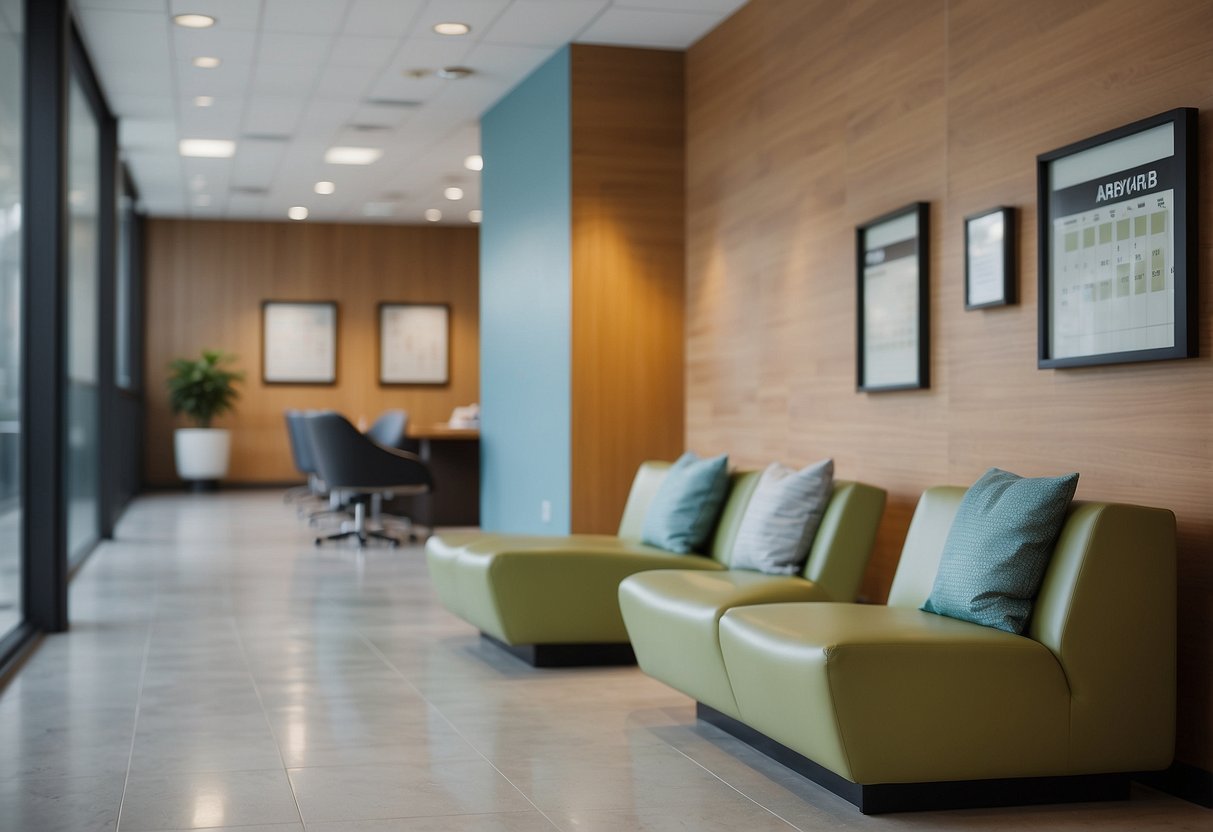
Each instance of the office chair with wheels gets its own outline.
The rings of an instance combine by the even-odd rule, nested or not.
[[[285,418],[293,461],[297,471],[307,477],[308,483],[288,489],[284,495],[284,502],[290,502],[298,498],[319,497],[326,492],[318,473],[313,456],[310,436],[305,425],[306,415],[303,411],[288,408],[285,412]]]
[[[366,432],[366,435],[379,444],[389,448],[402,449],[408,423],[408,412],[400,409],[390,409],[385,411],[380,415]]]
[[[339,490],[347,494],[354,511],[354,524],[351,530],[316,538],[316,544],[353,537],[364,547],[370,539],[384,540],[393,546],[399,545],[399,539],[381,530],[369,528],[367,522],[367,505],[386,493],[411,497],[431,492],[433,485],[428,467],[415,455],[381,445],[362,433],[344,417],[334,413],[324,413],[307,417],[306,421],[319,473],[333,491]]]

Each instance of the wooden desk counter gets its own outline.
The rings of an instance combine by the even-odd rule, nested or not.
[[[417,499],[416,522],[431,529],[442,526],[479,526],[479,430],[475,428],[455,428],[445,424],[409,426],[407,437],[417,442],[419,455],[429,467],[434,483],[433,493]]]

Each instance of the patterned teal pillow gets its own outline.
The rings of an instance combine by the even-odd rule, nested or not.
[[[1037,593],[1078,483],[1078,473],[1052,478],[1026,478],[992,467],[964,495],[946,540],[934,586],[922,610],[1020,634],[1027,625]]]
[[[673,552],[687,553],[701,550],[710,535],[721,509],[728,486],[727,454],[703,460],[688,451],[672,465],[647,509],[642,534],[642,542]]]

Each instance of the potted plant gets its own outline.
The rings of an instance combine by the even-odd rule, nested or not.
[[[230,448],[230,431],[211,427],[215,417],[232,410],[238,395],[234,384],[243,379],[244,373],[225,368],[233,358],[219,351],[203,350],[200,359],[179,358],[171,363],[168,381],[171,408],[174,414],[184,413],[196,427],[178,428],[174,435],[175,458],[178,475],[191,483],[193,490],[209,490],[227,473]]]

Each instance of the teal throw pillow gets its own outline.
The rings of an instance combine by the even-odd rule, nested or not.
[[[1026,478],[992,467],[964,495],[946,540],[935,582],[922,610],[1019,634],[1026,628],[1035,599],[1077,485],[1078,473],[1050,478]]]
[[[642,532],[642,542],[672,552],[687,553],[701,550],[712,531],[722,507],[729,483],[727,454],[702,460],[694,454],[689,452],[684,454],[671,466],[648,507]]]

